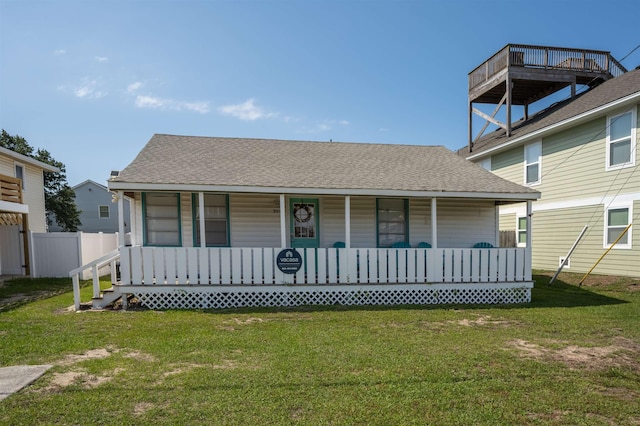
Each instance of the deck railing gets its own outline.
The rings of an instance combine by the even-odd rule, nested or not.
[[[469,90],[473,89],[510,66],[519,66],[531,68],[568,70],[597,73],[606,73],[616,78],[627,71],[609,52],[592,50],[510,44],[503,48],[469,74]]]
[[[295,274],[285,274],[276,267],[276,257],[280,249],[274,248],[179,248],[141,247],[137,246],[121,248],[121,285],[273,285],[284,284],[307,285],[338,284],[454,283],[491,283],[531,281],[531,270],[525,248],[502,248],[480,249],[456,248],[426,249],[323,248],[315,249],[297,249],[303,260],[303,267]]]
[[[21,179],[15,178],[0,174],[0,200],[10,202],[22,204],[23,200],[22,195]]]

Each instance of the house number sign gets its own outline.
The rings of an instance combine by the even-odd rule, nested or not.
[[[280,271],[286,274],[293,274],[297,273],[300,269],[302,265],[302,258],[300,254],[294,249],[284,249],[277,254],[276,260],[276,264]]]

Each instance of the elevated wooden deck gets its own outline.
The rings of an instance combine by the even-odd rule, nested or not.
[[[527,84],[514,84],[511,93],[511,105],[527,105],[572,84],[596,85],[606,80],[619,76],[627,71],[620,63],[611,56],[610,52],[593,50],[509,44],[469,73],[469,102],[499,104],[506,91],[507,74],[512,81],[524,80]]]

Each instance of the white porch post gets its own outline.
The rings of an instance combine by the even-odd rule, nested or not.
[[[124,191],[117,191],[118,201],[118,247],[121,248],[125,246],[125,237],[124,214]]]
[[[131,197],[128,201],[129,201],[129,218],[128,218],[130,226],[130,244],[133,246],[137,245],[136,230],[138,229],[137,222],[138,224],[137,217],[137,213],[136,208],[135,197]]]
[[[281,247],[286,249],[288,240],[287,235],[286,219],[285,196],[284,194],[280,194],[280,215],[281,237]]]
[[[347,249],[350,248],[351,243],[350,238],[351,231],[350,228],[350,196],[348,195],[346,196],[345,197],[345,246]]]
[[[431,241],[432,248],[438,248],[437,227],[437,201],[435,197],[431,199],[431,223],[432,243]]]
[[[525,264],[525,273],[529,280],[531,279],[532,267],[532,201],[528,199],[526,208],[527,210],[526,233],[526,241]]]
[[[200,247],[206,247],[206,243],[205,238],[206,238],[205,225],[205,215],[204,196],[204,192],[199,192],[198,195],[199,219],[199,223],[200,229],[199,228],[200,243]]]
[[[495,205],[495,213],[494,211],[495,216],[494,220],[495,226],[495,244],[493,244],[497,247],[500,247],[500,223],[499,216],[500,209],[498,205]]]

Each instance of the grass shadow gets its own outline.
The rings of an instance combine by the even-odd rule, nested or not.
[[[0,283],[0,312],[4,312],[15,309],[28,303],[53,297],[67,292],[72,291],[72,282],[70,278],[14,278]]]
[[[577,281],[574,276],[561,275],[562,280],[556,280],[552,285],[548,284],[553,273],[549,274],[542,272],[533,276],[535,283],[532,293],[532,302],[525,304],[443,304],[421,305],[359,305],[355,306],[343,305],[311,305],[284,307],[265,307],[222,309],[207,309],[202,311],[213,313],[250,313],[301,312],[350,311],[380,311],[403,310],[426,310],[461,309],[524,309],[554,307],[561,307],[565,308],[612,305],[630,303],[629,301],[599,293],[591,289],[595,287],[603,288],[593,283],[589,286],[578,286],[579,278]],[[608,284],[621,292],[625,292],[620,283],[628,283],[630,279],[615,277],[618,281]],[[610,276],[605,278],[610,280]],[[594,278],[595,282],[599,278]]]

